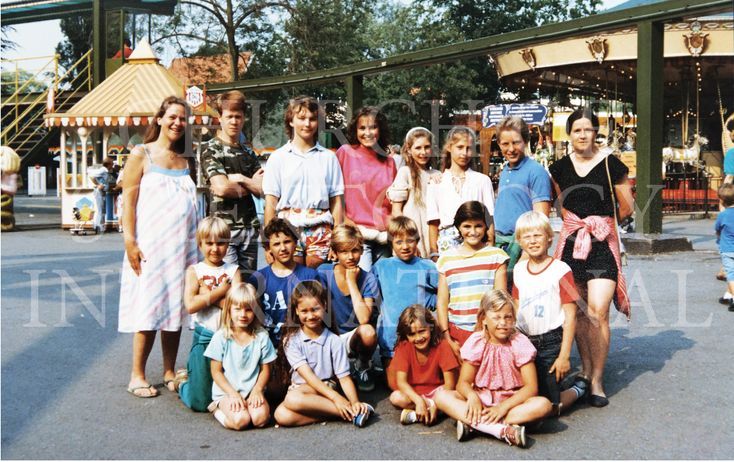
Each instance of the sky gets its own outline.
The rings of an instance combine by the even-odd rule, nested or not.
[[[13,59],[46,56],[53,56],[56,45],[63,39],[58,20],[53,20],[26,24],[14,26],[15,30],[8,35],[10,39],[18,44],[17,49],[3,54],[2,59]],[[600,10],[604,10],[613,7],[628,0],[603,0]],[[30,61],[31,65],[43,66],[42,60]],[[4,3],[8,0],[0,0],[0,4]]]

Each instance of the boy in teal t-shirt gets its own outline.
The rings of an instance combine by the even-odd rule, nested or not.
[[[416,256],[419,239],[417,224],[408,217],[400,216],[391,219],[388,225],[388,231],[394,255],[393,257],[380,259],[372,269],[380,287],[381,297],[380,314],[377,323],[377,334],[383,365],[386,369],[392,357],[397,337],[396,329],[400,315],[406,307],[416,304],[422,305],[431,310],[435,309],[438,280],[438,273],[434,262]]]

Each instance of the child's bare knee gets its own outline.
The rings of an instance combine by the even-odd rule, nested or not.
[[[248,427],[251,422],[250,416],[247,411],[242,411],[234,414],[231,418],[232,428],[239,431],[244,429]]]
[[[291,420],[292,412],[284,405],[286,404],[281,404],[276,410],[274,414],[274,418],[276,422],[280,425],[285,426],[289,426]]]
[[[389,398],[390,401],[395,407],[402,408],[406,407],[406,401],[411,402],[402,391],[397,390],[392,392]]]
[[[253,427],[261,428],[265,426],[268,422],[270,413],[267,404],[264,404],[257,408],[252,408],[250,411],[250,416]]]
[[[371,347],[377,344],[377,337],[375,329],[371,325],[367,324],[364,324],[359,326],[356,333],[360,340],[363,345],[367,347]]]
[[[293,410],[297,410],[302,408],[304,404],[305,398],[304,394],[297,391],[288,392],[282,404],[286,406],[289,409]]]

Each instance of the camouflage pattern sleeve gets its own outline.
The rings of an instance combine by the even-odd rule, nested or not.
[[[202,154],[202,171],[208,182],[211,177],[218,175],[228,175],[223,164],[222,159],[224,153],[221,145],[210,141],[206,146]]]
[[[243,146],[244,155],[247,160],[246,167],[242,173],[249,178],[252,178],[257,171],[261,168],[261,165],[258,157],[250,146]]]

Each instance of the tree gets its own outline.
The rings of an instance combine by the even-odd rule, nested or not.
[[[2,96],[9,96],[16,92],[15,83],[17,78],[19,88],[25,85],[22,91],[22,94],[33,93],[39,93],[45,91],[47,86],[42,80],[40,80],[32,73],[23,69],[18,69],[16,76],[16,71],[2,71],[0,74],[0,80],[2,83]]]
[[[368,103],[381,106],[389,119],[392,132],[396,142],[400,142],[400,136],[412,127],[418,125],[430,128],[436,122],[447,126],[455,110],[466,106],[465,101],[475,99],[484,88],[475,71],[463,61],[459,61],[368,76],[365,80],[365,91]],[[417,1],[408,6],[385,1],[379,20],[374,22],[368,33],[371,59],[377,59],[389,56],[438,46],[462,40],[462,35],[444,16],[437,14],[434,6]]]
[[[593,14],[601,3],[601,0],[507,0],[500,2],[479,2],[472,0],[432,0],[435,6],[445,11],[446,23],[451,25],[461,33],[463,39],[468,40],[534,27],[544,24],[557,22]],[[477,58],[466,62],[482,78],[485,88],[478,96],[483,100],[496,101],[500,85],[494,67],[487,60]]]
[[[55,51],[59,56],[59,64],[63,69],[68,69],[82,57],[87,52],[92,48],[92,19],[91,14],[77,14],[79,15],[66,16],[60,20],[60,27],[61,31],[64,36],[63,40],[57,44]],[[67,78],[68,81],[81,70],[78,65]]]
[[[2,25],[1,30],[2,37],[0,41],[0,52],[5,53],[9,51],[13,50],[17,48],[17,43],[9,39],[9,34],[16,31],[14,27],[10,26]]]
[[[240,49],[238,41],[238,33],[257,28],[257,22],[262,20],[271,8],[291,9],[290,0],[258,0],[244,1],[222,0],[180,0],[179,5],[180,11],[186,11],[186,15],[176,14],[171,22],[172,32],[161,36],[158,40],[173,38],[177,40],[184,39],[204,42],[215,48],[217,44],[225,43],[231,62],[230,72],[232,80],[240,80],[237,65]],[[187,20],[187,18],[197,18],[196,21]],[[179,41],[179,47],[183,52],[183,47]]]
[[[285,22],[284,31],[287,36],[290,47],[288,71],[292,73],[303,72],[340,66],[361,61],[368,56],[368,46],[366,34],[373,20],[373,4],[364,0],[296,0],[295,7],[289,19]]]

